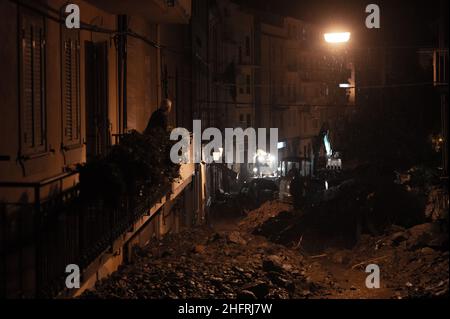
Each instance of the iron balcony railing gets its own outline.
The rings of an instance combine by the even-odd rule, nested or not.
[[[102,253],[111,248],[113,242],[124,233],[160,199],[171,190],[171,185],[164,185],[156,189],[141,185],[135,195],[124,196],[118,200],[120,204],[113,208],[107,205],[101,199],[87,202],[81,198],[79,185],[63,191],[44,200],[40,199],[42,187],[61,181],[77,173],[71,173],[38,183],[0,182],[0,188],[9,188],[32,189],[34,193],[33,199],[15,203],[0,203],[0,296],[7,298],[50,298],[55,296],[65,288],[66,266],[70,264],[77,264],[82,271]]]

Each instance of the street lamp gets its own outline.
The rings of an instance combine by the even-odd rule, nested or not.
[[[324,38],[327,43],[344,43],[349,41],[350,39],[350,32],[335,32],[333,33],[326,33],[324,34]]]

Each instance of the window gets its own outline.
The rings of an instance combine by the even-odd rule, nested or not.
[[[246,123],[245,114],[239,114],[239,127],[245,128],[246,127]]]
[[[61,49],[62,93],[62,105],[63,127],[63,142],[64,146],[75,146],[81,144],[81,132],[80,95],[79,74],[80,54],[79,31],[68,29],[62,26],[61,31],[62,40],[61,43],[62,47]]]
[[[252,115],[248,114],[246,116],[246,123],[247,121],[246,125],[247,127],[251,127],[251,116]]]
[[[20,14],[20,28],[21,26],[20,38],[21,47],[20,54],[20,115],[21,151],[22,155],[28,155],[45,152],[47,143],[46,138],[46,122],[45,79],[45,26],[43,17],[24,10]]]
[[[242,74],[241,73],[238,77],[238,88],[239,94],[244,94],[246,90],[246,77]]]
[[[239,54],[238,58],[239,60],[239,64],[242,64],[242,48],[240,45],[238,49],[239,50],[238,54]]]
[[[249,57],[250,55],[250,37],[248,36],[246,36],[245,40],[245,44],[246,56]]]
[[[246,75],[246,92],[247,94],[251,94],[251,77],[250,75]]]

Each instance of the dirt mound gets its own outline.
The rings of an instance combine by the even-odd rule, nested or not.
[[[270,201],[266,202],[258,208],[249,212],[245,218],[239,222],[239,227],[244,230],[254,229],[256,227],[271,218],[277,216],[280,212],[292,210],[292,206],[289,204],[281,202],[277,200],[273,200],[275,201]]]
[[[254,228],[254,234],[264,236],[276,243],[288,246],[296,245],[301,239],[302,246],[306,251],[317,253],[329,247],[351,248],[355,245],[362,234],[367,233],[374,235],[381,234],[385,228],[393,223],[407,227],[425,222],[425,206],[426,196],[421,196],[409,191],[402,185],[395,184],[393,179],[388,176],[363,175],[343,181],[338,185],[325,191],[316,193],[306,201],[300,211],[288,211],[276,214],[274,210],[264,212],[265,207],[261,207],[256,213],[264,217],[254,222],[262,222]]]

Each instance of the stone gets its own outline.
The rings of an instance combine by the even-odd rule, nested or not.
[[[267,272],[273,271],[278,272],[282,272],[284,271],[289,272],[293,269],[292,265],[285,263],[284,262],[282,258],[276,255],[271,255],[264,259],[262,265],[263,269]]]
[[[410,249],[415,249],[427,246],[440,232],[439,226],[435,223],[423,223],[425,224],[420,224],[413,227],[407,230],[409,237],[407,241],[407,244]]]
[[[289,291],[292,292],[295,290],[295,284],[291,281],[281,276],[280,275],[279,273],[275,272],[270,272],[269,271],[268,276],[273,284],[276,286],[280,287],[285,288]]]
[[[257,282],[245,285],[243,288],[246,290],[250,291],[255,294],[256,297],[259,298],[263,298],[268,294],[270,289],[269,285],[266,282],[258,281]]]
[[[246,245],[247,243],[247,241],[243,238],[242,237],[240,233],[236,231],[233,231],[228,234],[227,238],[229,242],[241,245]]]
[[[202,245],[195,245],[192,250],[193,254],[194,253],[202,254],[205,253],[206,249],[206,246]]]
[[[408,239],[408,235],[407,233],[403,231],[400,231],[395,233],[390,237],[391,241],[394,246],[397,246],[402,242]]]
[[[420,252],[421,254],[426,255],[431,255],[435,253],[435,250],[429,247],[425,247],[421,249]]]
[[[256,295],[252,292],[248,290],[243,290],[237,294],[237,299],[248,299],[255,300],[257,299]]]
[[[332,255],[332,260],[334,263],[341,264],[347,264],[350,260],[349,253],[346,251],[338,251]]]

